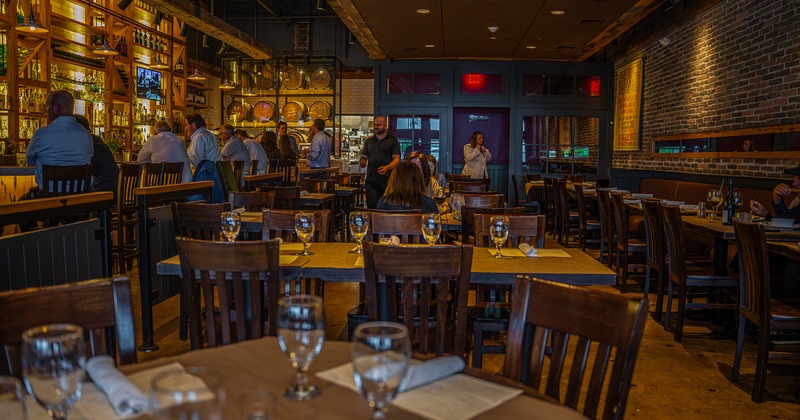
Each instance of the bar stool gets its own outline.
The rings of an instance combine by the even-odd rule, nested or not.
[[[125,274],[128,266],[132,266],[134,259],[138,258],[135,237],[135,229],[137,221],[135,197],[133,191],[139,186],[142,164],[133,162],[126,162],[121,165],[118,183],[116,209],[112,212],[111,221],[112,228],[116,235],[116,245],[113,253],[118,264],[118,272]]]

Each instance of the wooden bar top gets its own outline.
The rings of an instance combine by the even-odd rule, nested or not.
[[[0,204],[0,217],[8,217],[15,214],[36,212],[48,210],[56,211],[65,207],[92,204],[109,203],[113,201],[113,192],[94,192],[92,193],[87,193],[38,199],[19,201],[11,203]]]
[[[257,182],[261,181],[278,180],[283,178],[283,174],[279,172],[271,172],[273,173],[268,173],[255,175],[243,176],[243,182]]]
[[[191,182],[168,185],[160,186],[144,187],[134,188],[134,195],[143,196],[158,195],[166,193],[194,192],[203,189],[210,189],[214,187],[214,181],[198,181],[196,182]]]

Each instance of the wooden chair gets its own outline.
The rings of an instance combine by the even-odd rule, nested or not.
[[[668,330],[670,323],[672,301],[676,287],[678,291],[678,300],[677,317],[673,341],[680,342],[682,338],[684,321],[686,309],[695,308],[720,309],[737,309],[737,303],[725,303],[722,299],[722,288],[736,289],[738,285],[738,279],[731,277],[714,275],[710,265],[703,266],[687,265],[684,238],[680,208],[677,206],[661,205],[662,213],[665,226],[668,261],[667,265],[668,281],[667,299],[666,306],[667,310],[663,327]],[[697,301],[701,297],[707,298],[706,302]],[[694,289],[690,295],[689,288]],[[714,296],[717,301],[711,300]]]
[[[664,228],[664,224],[660,207],[660,200],[654,199],[643,199],[642,204],[644,216],[646,241],[647,245],[646,258],[646,275],[644,295],[644,299],[648,299],[649,292],[651,281],[651,273],[654,269],[658,276],[656,281],[657,287],[656,291],[657,295],[657,299],[655,311],[655,319],[660,322],[662,317],[664,292],[663,289],[663,280],[666,276],[666,266]]]
[[[452,191],[450,192],[457,192],[478,193],[487,192],[487,185],[481,183],[459,182],[454,182],[449,185]]]
[[[463,244],[471,243],[474,230],[475,217],[478,214],[484,213],[489,214],[503,214],[507,215],[511,214],[520,215],[524,213],[524,207],[511,207],[507,208],[503,207],[477,207],[469,205],[464,205],[461,209],[461,240]]]
[[[791,346],[776,347],[770,337],[770,331],[778,329],[786,331],[800,331],[800,306],[797,301],[788,301],[771,298],[770,269],[767,244],[763,225],[734,221],[738,256],[740,279],[739,287],[738,324],[737,344],[734,359],[731,378],[734,382],[738,381],[744,339],[746,320],[754,323],[758,328],[758,348],[752,397],[752,401],[759,403],[765,401],[767,366],[769,362],[799,364],[800,354]]]
[[[273,208],[275,200],[275,192],[269,191],[271,192],[231,192],[229,195],[229,201],[231,204],[231,210],[238,208],[243,207],[249,212],[260,212],[264,210]]]
[[[510,285],[490,285],[478,283],[474,285],[476,290],[476,305],[468,307],[473,336],[472,367],[482,368],[482,357],[484,353],[493,354],[505,354],[505,345],[484,345],[484,332],[494,332],[507,331],[511,306],[511,295],[514,291]],[[544,248],[545,230],[545,219],[543,215],[509,215],[510,228],[505,247],[516,247],[523,243],[531,244],[538,248]],[[475,218],[475,239],[474,246],[479,247],[493,247],[494,243],[489,230],[491,217],[495,214],[477,214]]]
[[[211,241],[217,241],[221,240],[221,222],[220,217],[222,212],[229,211],[230,205],[227,203],[209,204],[195,203],[183,203],[171,202],[173,217],[174,229],[176,237],[181,236],[196,239]]]
[[[386,237],[397,236],[402,244],[423,244],[427,243],[421,230],[422,225],[421,216],[421,212],[397,213],[372,212],[369,229],[364,240],[378,243],[381,237]]]
[[[274,192],[274,204],[273,208],[277,209],[290,210],[298,209],[298,202],[300,195],[300,187],[294,186],[266,186],[259,188],[259,191],[266,192]]]
[[[543,202],[544,212],[547,217],[547,220],[549,220],[548,225],[553,227],[553,234],[555,239],[557,229],[556,226],[556,217],[554,199],[554,188],[553,184],[554,178],[545,177],[543,180],[544,185]]]
[[[181,183],[183,179],[183,170],[184,162],[164,162],[160,185],[173,185]]]
[[[332,179],[305,179],[299,182],[302,191],[303,190],[311,193],[326,193],[331,194],[335,193],[336,180],[331,178]]]
[[[141,177],[141,187],[149,187],[161,185],[164,163],[158,163],[146,162],[148,163],[143,163],[143,167]]]
[[[525,174],[525,182],[528,183],[526,182],[542,181],[542,175],[539,173],[536,173],[532,174]]]
[[[139,186],[142,164],[133,162],[126,162],[121,165],[118,183],[116,208],[112,215],[111,222],[112,228],[116,234],[116,243],[114,254],[117,260],[119,273],[126,273],[127,266],[138,257],[134,234],[137,221],[135,197],[133,191]]]
[[[468,181],[472,179],[469,175],[455,174],[445,173],[445,176],[448,182],[448,183],[463,181]]]
[[[283,175],[283,186],[294,186],[297,184],[298,176],[298,164],[297,160],[287,159],[282,159],[278,161],[278,167],[276,172],[281,172]]]
[[[210,348],[269,335],[275,335],[278,305],[277,287],[279,280],[279,244],[278,240],[268,241],[214,242],[178,237],[176,241],[184,282],[184,293],[187,298],[190,344],[192,350],[204,347],[206,341]],[[202,339],[203,324],[207,333],[206,339]],[[218,339],[217,322],[221,325]],[[229,310],[214,310],[217,303],[219,308]],[[224,279],[224,287],[219,279]],[[203,307],[201,311],[201,298]]]
[[[502,204],[502,202],[500,194],[492,193],[463,193],[464,201],[464,205],[476,207],[500,207]]]
[[[84,165],[62,166],[42,165],[42,181],[43,185],[39,186],[42,192],[42,198],[61,196],[84,193],[89,191],[91,186],[91,176],[92,164]]]
[[[527,193],[525,194],[526,200],[519,200],[518,196],[519,192],[517,180],[516,175],[511,175],[512,179],[513,207],[523,207],[526,213],[539,214],[539,205],[538,201],[530,200],[530,199]]]
[[[0,292],[0,305],[3,309],[0,313],[0,343],[5,351],[7,366],[7,373],[17,377],[21,377],[20,350],[22,333],[29,328],[47,324],[69,323],[81,326],[88,333],[90,341],[88,350],[91,355],[110,355],[122,365],[136,363],[136,345],[130,283],[127,277],[118,277],[83,281],[64,285],[42,287]]]
[[[599,242],[599,236],[601,228],[601,221],[590,217],[591,210],[587,205],[582,186],[579,182],[574,185],[578,214],[579,241],[579,245],[582,251],[586,251],[587,243],[598,244]]]
[[[504,376],[530,386],[563,404],[575,409],[582,405],[582,414],[589,418],[597,418],[599,410],[603,419],[623,419],[628,394],[647,315],[648,301],[641,299],[631,299],[616,293],[610,293],[599,290],[528,278],[518,278],[515,285],[505,360]],[[572,364],[566,377],[565,362]],[[566,383],[566,394],[562,396],[561,389]],[[592,369],[589,377],[585,379],[588,369]],[[541,384],[543,376],[546,380],[545,386]],[[570,339],[577,344],[571,347]]]
[[[258,166],[259,160],[255,159],[251,161],[249,170],[249,174],[252,175],[256,175],[258,170]]]
[[[364,244],[365,283],[367,299],[367,313],[370,321],[380,320],[404,323],[408,329],[414,351],[423,354],[434,354],[438,356],[449,354],[464,356],[466,345],[467,307],[473,248],[469,246],[403,247],[375,244],[368,242]],[[379,312],[379,301],[387,302],[385,314]],[[385,284],[385,295],[379,296],[379,283]],[[452,302],[445,297],[452,296]]]
[[[630,270],[644,270],[646,266],[646,259],[647,243],[636,237],[629,234],[629,227],[627,206],[624,201],[622,194],[612,194],[613,208],[616,230],[616,246],[615,250],[616,260],[616,272],[619,279],[621,274],[621,281],[620,288],[622,293],[625,293],[626,285]]]
[[[554,210],[556,217],[556,230],[558,234],[558,240],[563,246],[568,247],[570,243],[570,236],[576,236],[580,239],[581,232],[579,225],[579,211],[572,211],[569,205],[569,195],[566,188],[566,181],[562,179],[553,179],[554,201]]]
[[[245,162],[243,161],[231,161],[233,170],[234,177],[236,184],[241,187],[243,185],[242,178],[244,170],[244,166]]]
[[[577,183],[581,183],[585,182],[585,175],[567,175],[566,179],[570,182]]]
[[[599,205],[599,212],[601,228],[600,231],[600,252],[599,259],[602,264],[605,256],[609,259],[605,262],[610,269],[612,267],[612,256],[616,247],[616,236],[614,230],[614,215],[611,209],[611,202],[610,191],[607,189],[597,189],[597,197]]]

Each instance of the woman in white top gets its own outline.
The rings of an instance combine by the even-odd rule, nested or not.
[[[491,158],[491,154],[488,149],[484,146],[483,132],[475,131],[472,135],[468,144],[464,146],[464,153],[465,165],[461,174],[468,175],[473,179],[478,179],[488,177],[486,165]]]

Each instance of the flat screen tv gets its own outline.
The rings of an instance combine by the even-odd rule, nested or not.
[[[148,99],[158,101],[162,100],[161,85],[161,73],[156,71],[141,67],[137,67],[137,81],[136,92],[137,98]]]

